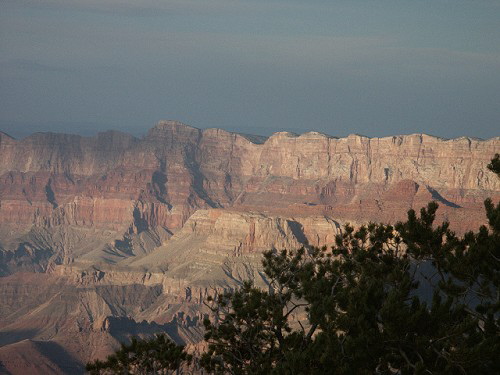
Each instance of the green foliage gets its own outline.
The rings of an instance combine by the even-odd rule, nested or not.
[[[481,226],[478,232],[469,232],[460,238],[451,231],[448,223],[434,224],[438,203],[432,202],[418,214],[413,210],[409,210],[407,220],[393,226],[373,223],[356,229],[347,224],[332,248],[303,248],[297,251],[269,251],[264,254],[263,269],[269,283],[268,290],[261,290],[248,281],[235,291],[228,291],[209,299],[208,305],[212,312],[212,320],[204,320],[208,348],[198,362],[208,373],[233,374],[488,374],[500,374],[500,202],[496,206],[488,199],[484,202],[489,226]],[[134,339],[106,361],[88,364],[87,369],[91,374],[168,373],[191,361],[191,357],[164,336],[147,341]],[[488,168],[500,176],[500,157],[497,153]]]
[[[264,270],[270,282],[269,291],[263,291],[247,283],[239,290],[221,295],[214,299],[211,306],[217,320],[205,322],[209,349],[203,356],[201,363],[207,371],[218,373],[247,374],[275,373],[280,374],[422,374],[426,373],[453,374],[467,373],[486,374],[500,373],[499,279],[500,257],[498,221],[500,206],[487,201],[486,208],[491,228],[482,227],[478,233],[469,233],[459,239],[449,228],[448,222],[438,226],[433,225],[438,204],[432,202],[417,215],[413,210],[409,211],[407,221],[394,225],[370,224],[356,229],[347,225],[331,249],[267,252],[264,256]],[[433,296],[425,298],[426,290]]]
[[[264,269],[270,281],[271,292],[264,291],[255,287],[249,282],[244,283],[242,287],[234,292],[227,292],[209,301],[213,303],[212,311],[216,318],[217,323],[212,325],[209,320],[205,320],[206,333],[205,338],[210,344],[208,351],[202,356],[200,363],[209,372],[227,372],[236,374],[249,373],[257,373],[261,374],[270,373],[273,369],[276,358],[282,358],[285,362],[287,353],[282,352],[284,347],[292,347],[301,342],[291,333],[288,317],[298,308],[305,304],[292,302],[293,288],[298,288],[298,281],[295,276],[300,270],[300,263],[304,252],[303,248],[294,256],[289,256],[286,250],[276,255],[266,252],[264,260]],[[287,312],[283,313],[285,308],[291,306]]]
[[[191,356],[184,352],[184,347],[176,345],[165,334],[159,334],[153,338],[145,340],[138,339],[134,336],[129,345],[122,344],[121,349],[114,354],[109,356],[106,361],[95,360],[95,362],[87,364],[86,369],[91,375],[108,374],[172,374],[185,363],[191,363]]]

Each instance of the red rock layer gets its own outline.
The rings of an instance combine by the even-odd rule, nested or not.
[[[149,227],[161,226],[174,230],[178,229],[197,208],[226,207],[319,213],[360,221],[366,220],[391,221],[403,218],[406,210],[411,207],[418,208],[433,198],[441,203],[440,216],[452,221],[457,229],[462,230],[475,227],[484,221],[482,202],[488,196],[500,198],[500,180],[485,167],[494,154],[500,150],[500,138],[484,141],[465,138],[445,140],[425,135],[412,135],[370,139],[356,135],[340,139],[313,132],[297,136],[290,133],[277,133],[267,139],[257,137],[251,138],[217,129],[199,130],[177,122],[165,121],[158,123],[142,140],[119,132],[101,133],[94,137],[46,133],[38,133],[19,141],[0,133],[0,224],[51,226],[65,224],[131,229],[137,232]]]

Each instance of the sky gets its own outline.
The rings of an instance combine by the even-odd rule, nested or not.
[[[373,137],[418,133],[425,133],[447,138],[466,136],[485,138],[500,136],[500,0],[146,0],[0,0],[0,129],[20,139],[34,132],[49,131],[91,135],[111,128],[140,136],[161,119],[177,120],[199,128],[215,127],[238,132],[267,135],[277,131],[305,132],[313,130],[340,137],[355,133]]]

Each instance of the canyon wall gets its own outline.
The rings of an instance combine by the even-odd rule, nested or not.
[[[425,135],[417,135],[371,138],[354,135],[339,139],[313,132],[298,136],[290,133],[277,133],[269,138],[247,137],[217,129],[199,130],[177,122],[165,121],[156,125],[142,140],[117,132],[108,132],[92,137],[45,133],[36,134],[19,141],[2,134],[0,140],[0,223],[21,226],[78,225],[121,230],[125,227],[138,231],[159,225],[175,232],[198,208],[256,207],[260,209],[316,212],[358,220],[392,220],[408,208],[423,204],[432,199],[442,203],[448,218],[464,230],[481,222],[482,201],[486,196],[499,197],[500,181],[485,167],[500,147],[499,137],[485,141],[466,138],[447,140]],[[470,221],[464,224],[462,214],[470,210]]]
[[[161,121],[142,138],[112,131],[89,137],[61,134],[39,133],[18,141],[0,131],[0,361],[7,370],[16,373],[82,373],[85,361],[105,357],[132,334],[145,336],[162,330],[177,342],[197,346],[203,337],[202,320],[209,312],[203,303],[208,296],[237,286],[249,279],[265,289],[267,281],[261,266],[262,251],[329,245],[347,222],[357,225],[369,221],[393,222],[404,219],[409,208],[419,209],[433,199],[440,204],[437,221],[449,220],[453,229],[461,233],[485,223],[484,198],[500,199],[500,180],[485,167],[500,149],[500,138],[481,140],[466,138],[446,140],[426,135],[414,135],[374,138],[352,135],[345,138],[336,138],[313,132],[297,135],[281,131],[268,138],[230,133],[219,129],[200,130],[174,121]]]

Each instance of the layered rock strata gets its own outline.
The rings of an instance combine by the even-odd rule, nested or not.
[[[281,132],[268,138],[235,134],[218,129],[199,130],[174,121],[159,122],[143,139],[112,131],[91,137],[40,132],[20,141],[0,132],[0,309],[0,361],[13,373],[34,373],[33,360],[44,371],[59,373],[80,373],[86,361],[104,357],[131,334],[145,335],[164,330],[177,342],[195,344],[202,339],[202,320],[208,312],[203,303],[208,295],[239,285],[249,278],[262,287],[267,287],[260,260],[264,250],[330,245],[347,221],[356,224],[371,221],[393,222],[404,218],[409,208],[419,209],[433,199],[439,202],[438,220],[447,219],[460,233],[485,223],[483,200],[488,197],[500,200],[500,180],[485,167],[496,152],[500,152],[500,137],[484,141],[468,138],[446,140],[425,135],[371,138],[355,135],[340,139],[313,132],[300,135]]]
[[[434,199],[440,202],[449,219],[461,230],[481,222],[482,201],[486,196],[499,197],[500,181],[485,168],[494,153],[500,151],[500,138],[485,141],[466,138],[447,140],[425,135],[398,136],[372,139],[357,135],[337,139],[313,131],[299,136],[289,133],[276,133],[267,139],[257,137],[251,138],[217,129],[200,130],[176,122],[162,121],[141,140],[119,132],[106,132],[90,138],[64,134],[38,133],[19,141],[2,134],[0,138],[0,221],[1,225],[32,226],[72,225],[116,229],[130,228],[137,232],[160,225],[171,231],[178,230],[196,209],[214,207],[255,207],[259,209],[315,212],[359,220],[391,220],[400,216],[400,211]],[[469,222],[463,223],[462,213],[467,211]]]

